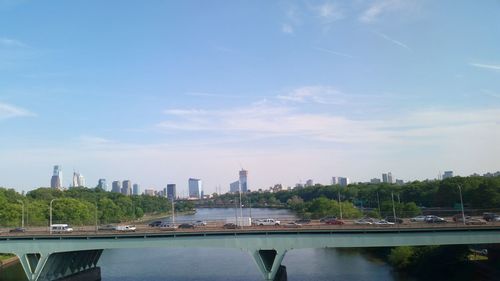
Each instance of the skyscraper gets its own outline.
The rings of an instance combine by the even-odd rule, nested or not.
[[[445,171],[442,177],[442,179],[451,178],[453,177],[453,171]]]
[[[139,184],[133,184],[133,190],[132,194],[135,195],[140,195],[140,188]]]
[[[176,193],[176,184],[167,184],[167,195],[168,199],[175,200],[177,196]]]
[[[85,185],[85,179],[83,175],[78,172],[74,172],[73,174],[72,187],[84,187]]]
[[[235,193],[239,192],[240,186],[240,182],[238,181],[236,181],[230,184],[230,191],[231,193]]]
[[[130,196],[132,193],[132,185],[130,180],[124,180],[122,184],[121,193],[125,195]]]
[[[337,179],[337,177],[332,177],[332,185],[334,185],[338,184]]]
[[[108,187],[106,180],[107,179],[100,178],[102,179],[99,179],[97,187],[105,191],[107,191]]]
[[[385,173],[383,173],[382,176],[382,182],[384,183],[388,183],[388,175]]]
[[[387,177],[388,183],[392,184],[393,182],[394,184],[393,180],[392,173],[390,172],[388,172]]]
[[[112,192],[121,193],[121,182],[119,181],[113,181],[112,184]]]
[[[51,188],[60,189],[62,188],[62,170],[61,166],[57,165],[55,165],[53,171],[53,175],[51,179]]]
[[[314,186],[314,183],[312,179],[308,179],[305,184],[305,187],[310,187]]]
[[[345,186],[349,185],[349,179],[346,177],[338,177],[338,185],[341,186],[345,187]]]
[[[202,182],[200,179],[190,178],[189,179],[188,183],[189,189],[189,197],[192,198],[200,198],[200,192],[202,188]]]
[[[248,172],[249,171],[241,169],[243,170],[239,171],[239,180],[240,184],[241,192],[244,193],[248,192],[248,185],[247,180]]]

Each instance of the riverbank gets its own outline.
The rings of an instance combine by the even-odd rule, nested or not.
[[[10,266],[19,262],[19,260],[17,256],[10,254],[0,254],[0,270],[6,267]]]

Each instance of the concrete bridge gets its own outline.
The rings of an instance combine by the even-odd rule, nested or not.
[[[250,253],[265,280],[274,280],[287,251],[305,248],[385,247],[400,246],[479,244],[495,244],[500,243],[500,226],[485,226],[467,227],[402,228],[392,228],[376,229],[372,228],[358,229],[316,229],[236,230],[226,231],[147,233],[67,235],[68,234],[7,236],[0,237],[0,252],[17,254],[29,281],[51,281],[96,267],[102,251],[108,249],[137,248],[235,248]]]

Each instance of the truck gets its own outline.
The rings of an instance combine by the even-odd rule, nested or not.
[[[254,220],[253,224],[255,225],[262,226],[276,226],[280,225],[280,221],[275,219],[269,218],[265,218],[267,219],[260,219]]]

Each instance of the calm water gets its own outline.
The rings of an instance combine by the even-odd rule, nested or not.
[[[99,262],[102,270],[102,281],[165,281],[169,280],[206,281],[263,281],[262,277],[250,255],[240,250],[216,249],[153,249],[133,249],[105,250]],[[283,263],[287,268],[288,277],[290,281],[298,281],[367,280],[400,281],[405,280],[392,273],[391,268],[384,263],[371,259],[355,250],[321,249],[303,249],[289,251],[285,257]],[[228,217],[234,217],[234,209],[199,209],[195,215],[187,216],[180,216],[175,220],[193,220],[224,219]],[[252,217],[291,218],[292,214],[286,210],[266,209],[252,209]],[[21,280],[16,275],[22,270],[18,264],[0,275],[0,281],[16,281]],[[244,212],[245,216],[249,215]]]

